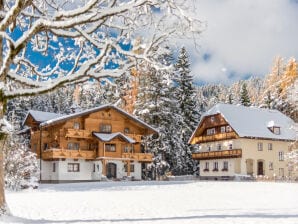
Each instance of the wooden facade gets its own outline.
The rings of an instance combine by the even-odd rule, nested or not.
[[[93,160],[96,161],[101,160],[104,166],[107,160],[120,160],[127,164],[128,168],[128,177],[129,175],[129,167],[130,162],[148,163],[152,162],[152,154],[147,152],[146,145],[142,140],[145,135],[156,133],[154,129],[120,109],[110,105],[89,110],[57,118],[49,121],[39,122],[29,113],[24,123],[31,128],[31,148],[33,152],[37,153],[38,158],[40,158],[44,161],[51,161],[67,159],[83,159],[87,161]],[[102,134],[106,139],[95,137]],[[105,175],[105,165],[102,173]]]

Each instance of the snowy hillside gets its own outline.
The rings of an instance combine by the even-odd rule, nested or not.
[[[17,192],[7,192],[7,200],[14,217],[2,217],[0,223],[89,223],[142,223],[146,224],[155,223],[165,224],[169,223],[173,224],[190,223],[196,224],[241,223],[279,224],[283,223],[290,224],[298,223],[298,189],[297,184],[285,183],[241,182],[102,182],[97,183],[62,184],[58,185],[42,185],[40,189]]]

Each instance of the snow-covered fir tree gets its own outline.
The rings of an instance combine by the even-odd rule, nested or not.
[[[248,93],[247,86],[246,82],[245,84],[244,82],[241,88],[240,99],[242,105],[246,106],[250,106],[251,104],[250,97]]]
[[[183,146],[183,153],[179,153],[184,159],[182,169],[176,169],[175,174],[188,174],[193,173],[194,167],[194,163],[191,156],[192,156],[193,146],[188,144],[188,141],[192,133],[195,129],[199,121],[200,115],[198,109],[198,101],[195,89],[193,83],[193,77],[190,73],[190,64],[188,55],[185,47],[182,47],[179,54],[177,61],[175,65],[175,77],[174,79],[176,88],[174,93],[177,97],[178,103],[178,112],[182,118],[179,133],[182,140]]]

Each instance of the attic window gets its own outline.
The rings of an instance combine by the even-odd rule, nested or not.
[[[214,122],[215,121],[215,117],[213,116],[211,116],[210,119],[211,122]]]
[[[280,135],[280,127],[272,127],[272,132],[277,135]]]

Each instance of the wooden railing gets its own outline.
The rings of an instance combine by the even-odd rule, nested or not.
[[[96,157],[96,153],[95,151],[87,150],[77,150],[61,149],[57,149],[51,148],[53,149],[48,149],[42,152],[42,158],[45,160],[58,159],[62,158],[81,159],[95,159]]]
[[[193,159],[198,160],[207,160],[214,159],[231,158],[238,158],[242,157],[242,149],[234,149],[232,150],[215,151],[205,152],[193,153],[192,156]]]
[[[142,140],[142,135],[132,134],[124,134],[127,136],[133,139],[137,142],[141,142]]]
[[[224,133],[221,133],[212,135],[208,135],[196,137],[195,136],[192,142],[191,142],[192,144],[208,142],[213,141],[229,139],[234,139],[238,137],[236,133],[234,132],[228,132]]]
[[[152,154],[148,153],[123,153],[122,156],[122,158],[127,158],[133,160],[144,162],[152,162]]]
[[[77,129],[67,129],[66,132],[65,137],[74,138],[91,138],[92,136],[92,132],[87,130]]]

